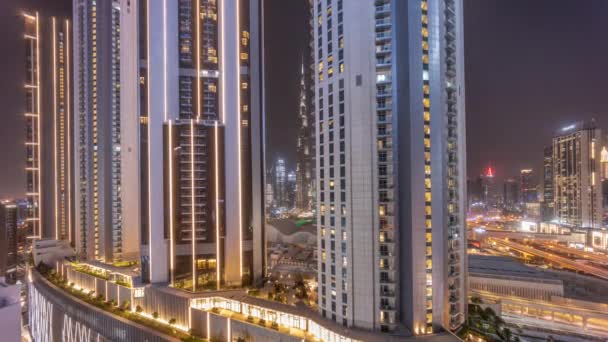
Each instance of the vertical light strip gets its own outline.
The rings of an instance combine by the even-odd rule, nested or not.
[[[164,94],[164,121],[167,121],[168,117],[168,105],[167,100],[168,96],[167,83],[168,78],[167,65],[167,5],[166,0],[163,0],[163,49],[164,57],[163,55],[164,67],[164,88],[163,86]]]
[[[240,264],[239,271],[241,281],[242,283],[243,267],[243,251],[242,230],[243,226],[242,209],[242,177],[241,136],[242,131],[241,116],[241,100],[240,77],[240,5],[239,0],[236,0],[236,4],[235,8],[236,14],[236,63],[237,81],[236,88],[237,92],[236,96],[237,102],[237,130],[238,128],[237,136],[238,158],[238,190],[239,212],[239,266]]]
[[[201,57],[200,44],[200,37],[201,33],[200,28],[200,0],[196,0],[196,12],[195,10],[196,16],[196,44],[197,50],[196,59],[197,57],[196,66],[196,70],[197,92],[197,120],[199,120],[201,115],[201,109],[202,105],[201,100],[201,85],[200,74],[201,70],[200,61]]]
[[[56,18],[52,17],[52,37],[53,71],[53,144],[54,144],[53,148],[54,152],[53,156],[54,178],[53,176],[54,192],[54,197],[53,201],[54,209],[55,235],[55,239],[59,240],[58,219],[58,204],[59,200],[58,193],[58,187],[57,146],[57,136],[58,132],[57,121],[57,60],[56,37]]]
[[[191,220],[192,230],[192,247],[192,270],[193,292],[197,291],[196,290],[196,247],[195,249],[196,241],[196,235],[195,200],[196,191],[195,188],[195,184],[194,143],[194,121],[192,118],[190,121],[190,137],[191,177],[191,194],[192,216]]]
[[[71,188],[71,132],[72,134],[71,125],[71,85],[70,81],[71,73],[70,57],[71,53],[70,40],[70,31],[69,20],[65,20],[66,48],[66,83],[67,87],[66,92],[67,99],[66,103],[67,110],[66,114],[67,122],[67,159],[68,191],[67,195],[68,201],[68,239],[71,244],[72,242],[72,232],[71,211],[72,207]]]
[[[173,192],[173,151],[172,122],[170,119],[168,122],[168,150],[167,159],[169,166],[169,219],[170,241],[170,267],[171,285],[175,284],[174,283],[174,221]]]
[[[210,340],[211,333],[210,332],[210,315],[209,311],[206,312],[207,318],[206,322],[207,332],[207,340]],[[189,311],[191,311],[190,309]]]
[[[220,185],[219,178],[219,155],[218,148],[219,142],[218,133],[218,122],[216,119],[214,127],[214,145],[215,157],[214,155],[215,163],[215,201],[216,223],[216,287],[218,291],[220,288],[221,275],[220,271],[221,269],[220,264],[221,260],[220,251],[220,220],[219,195],[219,189]]]
[[[41,107],[41,89],[40,74],[41,70],[40,63],[40,42],[39,19],[39,13],[36,11],[36,59],[37,97],[37,128],[38,170],[38,197],[37,201],[38,209],[37,207],[38,219],[38,234],[33,233],[40,239],[42,236],[42,198],[41,175],[42,168],[41,151],[41,135],[42,137],[41,128],[41,116],[42,112]]]
[[[220,72],[220,78],[221,76],[220,85],[221,109],[219,112],[222,114],[218,118],[223,124],[225,119],[225,110],[226,106],[225,99],[226,99],[225,92],[225,71],[226,67],[225,58],[225,50],[226,52],[225,43],[225,34],[226,30],[225,23],[225,13],[224,9],[225,5],[224,0],[222,2],[219,8],[220,10],[220,28],[221,40],[220,55],[221,59]]]
[[[147,124],[147,144],[148,160],[147,164],[148,172],[148,187],[147,191],[148,203],[148,227],[149,267],[149,280],[152,284],[152,269],[153,271],[152,262],[152,232],[151,227],[152,219],[151,214],[152,210],[152,198],[150,193],[151,187],[151,147],[150,149],[151,141],[151,131],[150,127],[152,122],[150,101],[151,95],[150,69],[151,65],[150,61],[151,57],[150,52],[150,0],[147,0],[146,14],[147,18],[146,24],[147,28],[147,69]]]

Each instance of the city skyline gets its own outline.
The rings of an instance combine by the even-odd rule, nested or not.
[[[600,57],[608,55],[608,44],[601,37],[608,25],[602,18],[608,14],[608,3],[601,0],[587,0],[587,6],[580,6],[574,0],[538,1],[531,4],[525,1],[514,1],[507,6],[498,1],[465,0],[465,58],[467,73],[467,86],[476,96],[467,98],[467,132],[469,139],[467,168],[469,178],[477,177],[488,164],[496,168],[499,179],[517,176],[520,169],[530,168],[541,170],[544,146],[561,128],[583,120],[594,118],[603,131],[608,131],[608,123],[604,117],[608,103],[601,91],[601,76],[608,68]],[[266,5],[266,45],[270,52],[265,55],[271,66],[267,70],[266,90],[281,95],[267,104],[267,159],[284,158],[289,169],[295,169],[297,128],[288,124],[296,119],[299,103],[300,62],[306,55],[307,17],[304,0],[291,5],[285,1],[267,0]],[[7,166],[0,171],[0,198],[25,198],[25,175],[20,171],[25,156],[16,148],[12,150],[3,149],[0,156]],[[2,3],[3,32],[18,32],[21,23],[20,10],[42,5],[51,14],[69,6],[70,0],[52,1],[29,0],[18,4],[8,1]],[[21,132],[24,126],[20,116],[12,114],[0,129],[0,141],[5,146],[17,146],[14,142],[23,140]],[[0,99],[7,104],[8,114],[21,112],[20,88],[6,83]],[[2,56],[3,72],[15,79],[22,79],[22,68],[9,66],[23,63],[17,54]],[[21,42],[15,36],[3,35],[7,45],[19,50]],[[577,63],[577,54],[590,49],[596,52],[585,55],[586,63]],[[531,56],[525,59],[505,52],[524,50]],[[542,57],[545,52],[553,57],[549,64]],[[510,66],[507,74],[495,65]],[[299,62],[292,65],[280,62],[287,59]],[[521,25],[510,26],[512,17]],[[500,37],[500,45],[494,42],[494,36]],[[500,79],[505,81],[492,83],[490,79]],[[550,86],[551,92],[539,91]],[[287,25],[296,21],[303,25]],[[538,96],[543,96],[543,101],[538,101]]]

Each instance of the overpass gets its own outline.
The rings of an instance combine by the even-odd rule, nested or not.
[[[598,267],[585,264],[551,253],[528,246],[507,240],[489,237],[488,242],[492,244],[514,250],[522,254],[543,258],[549,263],[568,269],[585,273],[608,281],[608,270]]]

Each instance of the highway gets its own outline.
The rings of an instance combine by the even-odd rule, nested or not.
[[[583,272],[587,274],[595,276],[602,279],[608,280],[608,270],[574,261],[564,257],[537,249],[532,247],[506,240],[489,237],[488,241],[495,244],[527,254],[543,258],[546,261],[564,268]]]
[[[548,245],[541,245],[539,246],[548,248],[556,250],[561,253],[579,257],[583,259],[594,261],[599,263],[608,265],[608,257],[601,255],[571,248],[560,245],[554,244]],[[535,243],[535,245],[539,245],[538,243]]]

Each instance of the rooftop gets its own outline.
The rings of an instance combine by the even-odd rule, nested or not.
[[[281,234],[286,235],[291,235],[299,232],[303,232],[312,234],[316,234],[316,226],[313,221],[307,220],[281,219],[269,220],[268,224],[276,228]]]
[[[468,257],[468,269],[471,274],[481,274],[493,276],[506,276],[530,278],[537,279],[541,278],[550,280],[555,278],[550,275],[535,268],[527,266],[513,258],[501,256],[494,256],[471,254]]]

